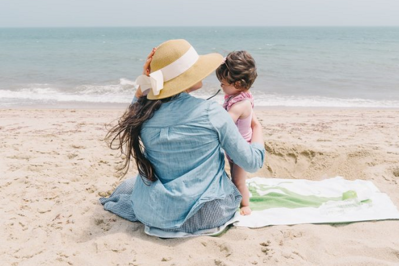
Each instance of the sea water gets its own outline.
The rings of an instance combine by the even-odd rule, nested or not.
[[[257,63],[258,77],[251,91],[255,98],[255,106],[355,107],[399,108],[399,27],[138,27],[136,28],[0,28],[0,108],[37,105],[55,107],[63,103],[68,103],[74,107],[84,106],[89,103],[102,104],[129,104],[135,92],[134,80],[142,71],[142,65],[152,48],[169,39],[184,38],[192,44],[199,54],[217,52],[225,56],[228,52],[236,50],[246,50],[252,54]],[[220,83],[213,74],[204,80],[204,87],[194,95],[204,98],[211,96],[220,88]],[[222,102],[222,92],[213,99]]]

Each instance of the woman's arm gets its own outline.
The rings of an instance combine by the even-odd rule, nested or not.
[[[210,121],[218,135],[221,146],[234,162],[248,172],[255,172],[263,166],[265,152],[261,130],[261,126],[258,120],[255,118],[253,122],[255,133],[255,138],[251,144],[247,143],[238,131],[238,129],[227,112],[215,102],[211,102],[208,111],[208,116]]]
[[[153,48],[149,55],[148,54],[147,59],[143,66],[143,73],[141,74],[149,76],[151,70],[150,66],[152,59],[152,58],[156,51],[156,48]],[[137,88],[139,89],[137,89],[134,97],[132,103],[136,102],[139,97],[143,96],[143,92],[142,92],[140,87]]]

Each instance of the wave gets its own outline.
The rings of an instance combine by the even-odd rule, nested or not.
[[[25,104],[30,102],[36,104],[44,104],[54,102],[101,103],[130,103],[136,89],[136,84],[133,82],[126,79],[120,79],[120,84],[100,85],[83,85],[68,89],[53,87],[47,84],[33,84],[27,87],[13,90],[0,90],[0,107],[2,102],[7,102],[9,106],[13,104],[17,105],[21,103]]]
[[[271,95],[266,97],[260,97],[257,99],[255,99],[255,103],[259,106],[263,106],[276,107],[280,106],[291,107],[328,107],[351,108],[399,108],[399,101],[383,100],[378,100],[355,98],[333,98],[317,96],[310,96],[306,97],[300,96],[281,96]]]
[[[260,92],[253,92],[254,99],[254,103],[256,107],[319,107],[354,108],[399,108],[399,101],[391,100],[378,100],[355,98],[337,98],[318,96],[304,96],[284,95],[268,94]],[[192,93],[197,97],[204,98],[210,97],[212,94]],[[212,99],[216,101],[221,104],[224,99],[223,95],[218,95]]]
[[[71,103],[75,103],[77,107],[85,103],[92,103],[129,104],[133,98],[137,85],[135,82],[127,79],[121,78],[118,84],[100,85],[83,85],[68,89],[55,87],[48,84],[33,84],[23,88],[11,90],[0,90],[0,107],[18,106],[25,105],[43,105],[67,102]],[[319,96],[277,95],[257,91],[253,92],[255,100],[255,106],[262,107],[328,107],[351,108],[399,108],[399,101],[393,100],[379,100],[355,98],[335,98]],[[194,96],[205,99],[211,96],[216,92],[218,88],[214,86],[205,86],[205,88],[193,93]],[[224,96],[220,93],[212,99],[221,104]]]

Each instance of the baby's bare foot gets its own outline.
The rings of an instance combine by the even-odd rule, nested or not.
[[[240,214],[243,215],[249,215],[251,214],[251,210],[249,206],[242,206],[240,209]]]

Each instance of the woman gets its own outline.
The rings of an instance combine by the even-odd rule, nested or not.
[[[247,171],[254,172],[263,166],[264,150],[260,123],[255,118],[253,122],[253,135],[251,144],[247,143],[242,137],[227,112],[216,103],[193,97],[187,93],[201,88],[203,79],[215,70],[223,61],[223,57],[219,54],[198,55],[192,46],[186,40],[171,40],[162,44],[151,52],[144,67],[144,74],[137,79],[141,89],[133,102],[114,128],[108,134],[112,147],[120,149],[127,157],[123,168],[127,171],[131,159],[135,160],[139,174],[137,178],[130,179],[121,184],[110,197],[100,199],[105,209],[131,221],[139,221],[146,225],[146,233],[163,237],[207,234],[215,232],[233,217],[241,201],[240,194],[225,172],[224,150],[228,153],[234,162]],[[141,97],[141,91],[147,95]]]

